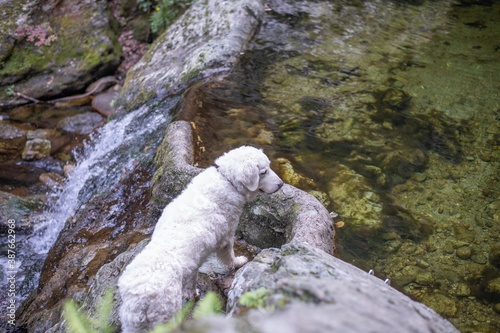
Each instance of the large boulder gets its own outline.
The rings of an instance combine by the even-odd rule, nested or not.
[[[19,97],[19,93],[34,98],[45,98],[83,89],[96,78],[112,73],[119,65],[121,54],[121,48],[114,30],[114,21],[107,8],[107,1],[102,0],[81,2],[73,0],[53,1],[29,0],[20,1],[8,0],[0,3],[0,58],[0,107],[9,107],[30,102],[26,99]]]
[[[422,304],[414,301],[391,287],[383,281],[314,247],[298,241],[293,241],[277,249],[265,249],[251,262],[238,271],[229,292],[228,311],[234,316],[229,319],[219,316],[209,317],[188,323],[181,332],[223,332],[227,333],[248,332],[276,333],[323,332],[363,333],[374,332],[398,333],[403,332],[429,333],[434,332],[459,332],[453,325],[441,317],[436,312]]]
[[[155,97],[178,92],[194,79],[215,73],[230,70],[240,57],[240,53],[244,50],[259,24],[259,19],[264,13],[263,0],[218,0],[216,1],[198,1],[172,26],[154,42],[147,54],[130,70],[123,88],[122,98],[119,103],[125,106],[124,110],[129,110],[142,104]]]
[[[341,332],[349,333],[376,332],[459,332],[456,328],[428,307],[412,300],[379,279],[314,247],[298,241],[293,241],[277,249],[265,249],[251,262],[238,271],[229,292],[228,303],[228,311],[233,314],[241,314],[232,323],[244,322],[256,331],[263,332]],[[224,332],[247,332],[249,327],[233,326]],[[204,322],[191,325],[200,327]],[[195,331],[190,328],[186,332]],[[230,325],[218,324],[223,327]]]

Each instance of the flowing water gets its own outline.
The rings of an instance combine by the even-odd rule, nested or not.
[[[153,102],[116,119],[110,121],[97,131],[86,144],[81,154],[77,159],[77,166],[59,192],[54,195],[55,199],[48,211],[34,215],[30,219],[34,226],[33,234],[16,236],[16,263],[17,303],[28,296],[30,292],[36,289],[45,257],[61,231],[67,223],[71,224],[78,211],[85,211],[85,206],[91,199],[102,193],[111,193],[120,191],[121,181],[141,164],[151,164],[154,156],[154,149],[160,142],[164,131],[171,118],[170,112],[172,107],[179,98],[174,97],[160,103]],[[109,210],[108,215],[120,216],[118,210],[124,209],[116,202]],[[1,264],[3,268],[4,274],[11,274],[13,269],[8,269],[6,258],[2,258]],[[136,181],[128,191],[136,191],[145,184]],[[109,224],[111,219],[106,219]]]
[[[201,133],[198,145],[211,147],[207,162],[225,150],[243,143],[250,143],[265,147],[285,181],[316,195],[328,208],[337,212],[338,256],[366,270],[374,269],[377,276],[391,279],[393,286],[438,311],[464,332],[496,332],[500,330],[500,96],[500,2],[489,1],[381,1],[316,1],[272,2],[253,44],[231,77],[198,88],[210,113],[198,115],[196,121]]]

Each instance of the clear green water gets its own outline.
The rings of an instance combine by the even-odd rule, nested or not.
[[[364,269],[374,269],[377,277],[390,278],[394,287],[430,306],[450,320],[463,332],[500,332],[500,2],[489,1],[382,1],[295,1],[288,5],[273,1],[253,45],[243,58],[240,68],[228,79],[207,85],[201,89],[209,114],[197,120],[197,124],[213,133],[211,137],[200,138],[202,146],[213,140],[219,149],[211,151],[212,156],[240,144],[249,143],[265,147],[285,181],[314,194],[331,210],[335,210],[345,225],[337,230],[338,256]]]

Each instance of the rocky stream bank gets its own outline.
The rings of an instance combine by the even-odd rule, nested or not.
[[[231,317],[216,316],[188,322],[180,329],[186,332],[245,332],[252,330],[267,332],[296,332],[340,330],[348,332],[459,332],[453,325],[427,306],[411,299],[376,277],[334,257],[335,226],[343,227],[339,218],[335,224],[325,206],[347,204],[334,188],[328,193],[313,189],[315,181],[296,169],[297,161],[272,153],[279,123],[225,94],[224,85],[232,82],[227,78],[249,53],[254,38],[263,32],[271,17],[280,22],[272,28],[283,29],[306,16],[314,17],[314,5],[303,0],[295,4],[275,0],[269,5],[260,0],[244,1],[197,1],[182,17],[154,42],[145,56],[128,72],[122,89],[116,100],[116,113],[107,121],[96,113],[79,123],[87,126],[83,133],[62,130],[61,134],[47,133],[28,126],[24,129],[8,127],[9,139],[17,145],[16,155],[31,140],[37,149],[27,149],[25,156],[54,165],[55,174],[63,174],[66,163],[52,162],[50,157],[59,137],[84,135],[93,133],[70,177],[61,186],[56,205],[50,211],[55,217],[36,230],[56,230],[42,268],[41,257],[34,255],[19,264],[35,267],[36,285],[24,280],[23,301],[16,314],[18,332],[65,332],[66,324],[60,312],[63,302],[70,298],[82,304],[84,310],[92,313],[107,288],[114,288],[121,270],[146,243],[162,208],[176,196],[194,175],[213,160],[215,151],[248,142],[263,147],[277,160],[282,178],[300,187],[305,184],[310,194],[288,184],[274,196],[263,195],[247,207],[241,221],[238,251],[255,258],[232,276],[202,274],[198,283],[201,291],[216,290],[227,302],[227,312]],[[32,214],[32,201],[6,194],[3,212],[19,214],[15,218],[26,222],[28,236],[34,223],[44,218]],[[241,129],[242,137],[224,139],[224,130],[214,132],[206,116],[222,109],[230,115],[220,119],[225,126]],[[16,77],[16,90],[2,97],[3,105],[19,105],[22,96],[13,94],[21,88],[34,86],[28,77]],[[246,307],[237,301],[242,293],[261,291],[258,306]],[[416,166],[411,175],[428,162],[427,155],[414,150],[408,153]],[[394,100],[405,103],[405,96],[398,95],[399,90],[388,91],[381,98],[388,105]],[[56,7],[41,7],[68,15],[73,12],[62,4]],[[106,71],[98,65],[84,71],[101,75]],[[117,324],[116,308],[121,300],[116,299],[110,322]],[[120,55],[113,46],[107,46],[106,55]],[[52,88],[54,98],[65,92],[64,88]],[[315,99],[306,106],[326,107]],[[355,172],[347,167],[342,174],[352,173],[351,180],[357,177]],[[92,81],[77,76],[83,87]],[[346,187],[351,183],[339,179],[334,182]],[[253,96],[253,91],[240,91],[241,96]],[[11,200],[18,200],[16,212],[12,210]],[[373,194],[365,208],[373,209]],[[28,92],[35,98],[52,94],[38,95],[34,90]],[[400,155],[388,155],[384,158],[398,160]],[[46,171],[32,177],[38,182]],[[293,123],[285,132],[292,136]],[[91,6],[104,6],[104,2],[96,2]],[[36,205],[43,206],[44,200],[35,201]],[[295,138],[304,135],[298,129]],[[385,181],[404,182],[399,178]],[[0,125],[13,126],[2,120]],[[111,69],[119,63],[111,61]],[[90,45],[105,43],[89,41]],[[87,113],[79,111],[74,117]],[[42,215],[49,213],[41,207]],[[384,180],[380,171],[378,179]]]

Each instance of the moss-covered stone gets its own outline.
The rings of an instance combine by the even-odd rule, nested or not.
[[[26,13],[19,10],[18,15],[27,15],[28,19],[18,26],[12,25],[8,28],[9,36],[15,36],[15,42],[0,65],[0,105],[7,106],[12,106],[24,103],[27,101],[12,95],[12,91],[22,93],[35,98],[54,96],[69,90],[81,90],[93,80],[114,70],[119,64],[121,53],[121,47],[113,30],[112,17],[106,7],[106,1],[98,1],[88,4],[84,4],[71,0],[67,0],[55,5],[43,6],[41,10]],[[24,35],[16,35],[16,28],[22,28],[29,27],[31,32]]]

